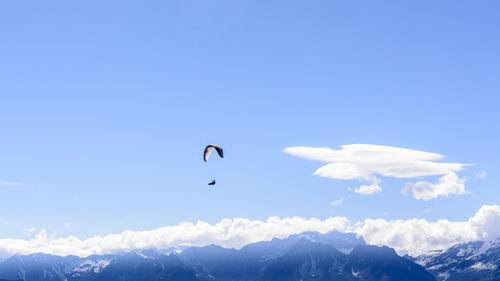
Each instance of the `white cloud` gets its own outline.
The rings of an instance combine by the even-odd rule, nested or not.
[[[479,210],[469,221],[472,227],[477,234],[480,239],[488,241],[496,238],[500,236],[500,205],[483,205]]]
[[[68,255],[87,256],[93,254],[104,254],[118,251],[148,248],[152,247],[165,248],[180,246],[202,246],[212,244],[217,244],[222,246],[239,248],[247,244],[259,241],[270,240],[275,237],[284,238],[292,234],[308,231],[318,231],[324,233],[334,230],[347,230],[349,220],[343,217],[332,217],[325,220],[314,218],[307,219],[299,217],[285,218],[271,217],[264,221],[243,219],[245,218],[224,219],[213,225],[200,221],[195,224],[186,222],[173,226],[168,226],[146,231],[125,231],[121,233],[103,236],[96,236],[83,240],[73,236],[59,238],[49,234],[44,230],[40,231],[34,238],[29,240],[17,239],[0,239],[0,251],[9,255],[18,253],[27,254],[40,252],[58,255]]]
[[[376,176],[381,176],[399,178],[413,178],[425,176],[433,176],[454,174],[462,169],[468,164],[456,163],[451,163],[435,162],[445,157],[439,154],[389,146],[366,144],[351,144],[349,145],[341,145],[338,150],[322,147],[309,147],[301,146],[284,148],[284,152],[302,158],[323,162],[327,164],[317,169],[313,174],[323,177],[346,180],[355,179],[364,180],[371,184],[361,186],[354,191],[361,194],[371,194],[382,190],[379,184],[381,180]]]
[[[224,219],[213,225],[200,221],[195,224],[185,222],[177,225],[163,227],[147,231],[125,231],[121,233],[103,236],[96,236],[82,240],[74,236],[64,237],[58,237],[49,234],[44,230],[40,231],[34,238],[28,240],[20,239],[0,239],[0,251],[9,255],[17,253],[27,254],[40,252],[59,255],[74,255],[83,256],[154,247],[165,248],[180,246],[202,246],[210,244],[217,244],[222,246],[239,248],[249,243],[260,241],[270,240],[275,237],[284,238],[292,234],[308,231],[318,231],[324,233],[334,230],[354,232],[363,236],[367,243],[378,245],[386,245],[394,248],[399,251],[406,251],[413,255],[436,249],[444,249],[458,243],[481,239],[489,240],[500,236],[500,205],[484,205],[469,220],[454,222],[446,220],[430,221],[423,219],[414,219],[402,220],[370,219],[352,223],[346,217],[333,217],[322,220],[315,218],[308,219],[300,217],[285,218],[271,217],[264,221],[239,218],[229,219]]]
[[[342,198],[332,201],[331,204],[333,206],[337,206],[341,205],[345,198],[344,197],[340,197]]]
[[[451,222],[447,220],[439,220],[435,222],[430,222],[424,219],[394,220],[388,220],[380,219],[367,219],[356,228],[356,233],[362,235],[367,243],[377,245],[386,245],[394,248],[399,251],[406,251],[413,255],[424,253],[430,250],[441,249],[446,249],[454,244],[477,239],[477,235],[471,228],[469,222]]]
[[[457,243],[461,243],[476,240],[483,240],[488,241],[500,237],[500,205],[483,205],[473,217],[466,221],[460,222],[452,222],[448,220],[440,220],[432,222],[422,219],[396,220],[372,219],[367,219],[363,222],[358,223],[354,231],[364,237],[366,242],[370,244],[381,245],[387,245],[394,248],[399,251],[406,251],[413,255],[421,254],[430,250],[445,249]]]
[[[477,177],[483,180],[484,179],[487,177],[487,173],[485,171],[481,171],[477,173],[476,176]]]
[[[459,178],[455,173],[451,173],[444,176],[439,179],[439,183],[434,184],[429,182],[421,181],[414,183],[406,183],[404,188],[402,189],[402,193],[405,194],[412,193],[413,197],[417,199],[421,199],[426,201],[432,199],[436,198],[440,196],[448,196],[452,194],[458,195],[468,193],[465,189],[465,178]]]
[[[362,185],[358,188],[353,191],[356,193],[358,193],[363,195],[367,195],[377,193],[382,191],[382,189],[379,185],[379,181],[380,182],[377,178],[373,184],[369,185]]]

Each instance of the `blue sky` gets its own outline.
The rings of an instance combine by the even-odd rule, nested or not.
[[[26,238],[26,229],[32,227],[62,236],[73,235],[82,238],[130,230],[148,230],[185,221],[216,223],[222,219],[238,217],[263,220],[271,216],[321,218],[343,216],[355,221],[367,218],[409,219],[465,221],[483,205],[499,203],[498,148],[499,142],[500,64],[499,3],[492,1],[315,1],[150,1],[141,3],[129,1],[88,1],[77,3],[50,1],[26,3],[7,1],[0,3],[0,133],[0,238]],[[405,183],[423,180],[437,183],[439,176],[409,179],[382,177],[383,192],[365,196],[346,189],[358,187],[363,181],[324,178],[311,175],[323,164],[298,158],[282,152],[285,147],[301,146],[337,148],[341,145],[358,143],[391,146],[442,154],[445,162],[475,164],[458,173],[470,193],[423,201],[400,193]],[[211,142],[224,146],[226,158],[206,164],[201,159],[203,147]],[[213,190],[205,184],[214,176],[218,182]],[[339,206],[332,206],[331,201],[346,198]],[[475,176],[483,170],[487,175],[483,180]]]

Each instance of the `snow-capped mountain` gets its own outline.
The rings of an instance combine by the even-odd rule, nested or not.
[[[435,280],[458,281],[487,281],[500,280],[500,239],[489,242],[473,242],[456,245],[445,251],[436,251],[415,258],[401,257],[391,248],[366,245],[363,239],[353,234],[333,232],[325,234],[308,232],[283,238],[250,244],[239,250],[225,248],[215,245],[160,251],[152,249],[109,255],[95,255],[83,258],[74,256],[63,257],[44,254],[16,255],[0,262],[0,280],[49,281],[140,281],[144,280],[229,281],[291,281],[328,280],[369,281],[382,280],[431,281]]]
[[[79,264],[81,258],[74,256],[63,257],[43,254],[32,254],[30,255],[16,255],[0,263],[0,278],[11,280],[33,280],[56,281],[64,280],[66,279],[65,275]]]
[[[138,281],[146,280],[221,281],[315,280],[394,280],[425,280],[434,281],[434,277],[420,266],[409,260],[398,256],[393,249],[366,245],[363,239],[353,234],[334,232],[323,234],[312,232],[307,232],[286,238],[250,244],[239,250],[224,248],[214,245],[203,247],[188,247],[181,252],[175,251],[159,251],[152,249],[112,255],[95,255],[84,258],[72,256],[62,257],[44,254],[16,255],[0,263],[0,278],[12,280],[41,281]]]
[[[88,279],[92,280],[93,277],[101,273],[105,268],[109,266],[111,262],[116,256],[110,255],[105,255],[101,256],[97,255],[93,255],[79,260],[76,266],[69,269],[64,272],[65,276],[67,280],[88,280]]]
[[[141,280],[197,280],[194,271],[180,261],[176,255],[165,255],[153,250],[147,250],[143,251],[114,255],[95,255],[84,258],[72,256],[63,257],[45,254],[17,255],[10,258],[0,264],[0,277],[9,280],[40,281],[84,281]]]
[[[332,246],[310,241],[306,239],[301,239],[284,255],[280,257],[274,262],[268,265],[264,270],[259,280],[265,281],[294,280],[302,280],[306,281],[319,280],[362,280],[366,281],[384,280],[403,281],[401,280],[413,281],[411,280],[428,281],[435,280],[434,277],[420,266],[397,255],[394,249],[368,245],[357,245],[350,254],[345,254],[334,248]]]
[[[500,238],[489,242],[478,241],[460,244],[455,245],[445,251],[435,251],[419,256],[413,260],[424,267],[435,276],[438,280],[449,281],[500,280]]]

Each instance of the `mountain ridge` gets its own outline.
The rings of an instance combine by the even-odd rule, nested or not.
[[[202,247],[188,247],[180,252],[169,250],[148,249],[105,255],[92,255],[87,257],[67,256],[63,257],[45,254],[15,255],[0,262],[0,279],[34,281],[127,281],[160,280],[173,281],[177,280],[196,281],[305,281],[320,280],[373,281],[377,280],[398,281],[430,280],[449,281],[497,280],[500,260],[500,240],[489,243],[473,242],[458,244],[444,251],[435,252],[417,257],[400,257],[392,247],[367,245],[363,239],[352,233],[331,232],[324,234],[313,232],[306,232],[281,239],[275,239],[248,244],[240,249],[225,248],[217,245],[210,245]]]
[[[407,256],[406,257],[425,267],[430,272],[440,281],[462,281],[479,280],[483,281],[490,280],[500,281],[500,238],[498,238],[487,242],[483,241],[475,241],[457,244],[443,251],[433,251],[415,258]]]

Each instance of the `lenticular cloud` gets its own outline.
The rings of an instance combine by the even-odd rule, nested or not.
[[[352,144],[348,145],[342,145],[337,150],[329,148],[319,147],[309,147],[301,146],[284,148],[284,152],[297,157],[323,162],[327,164],[317,169],[313,174],[323,177],[346,180],[353,179],[358,179],[366,181],[371,185],[363,185],[355,191],[361,194],[372,194],[380,191],[383,189],[379,186],[380,180],[377,176],[381,176],[397,178],[413,178],[425,176],[449,175],[446,179],[451,178],[457,172],[463,169],[466,164],[458,163],[453,163],[435,162],[444,158],[444,156],[436,153],[426,152],[402,148],[387,146],[367,144]],[[450,188],[443,191],[440,190],[430,194],[429,190],[437,186],[424,182],[420,182],[419,186],[424,186],[427,188],[408,188],[417,199],[428,199],[443,195],[454,194],[460,194],[465,192],[456,188]],[[427,194],[419,194],[420,189]]]

